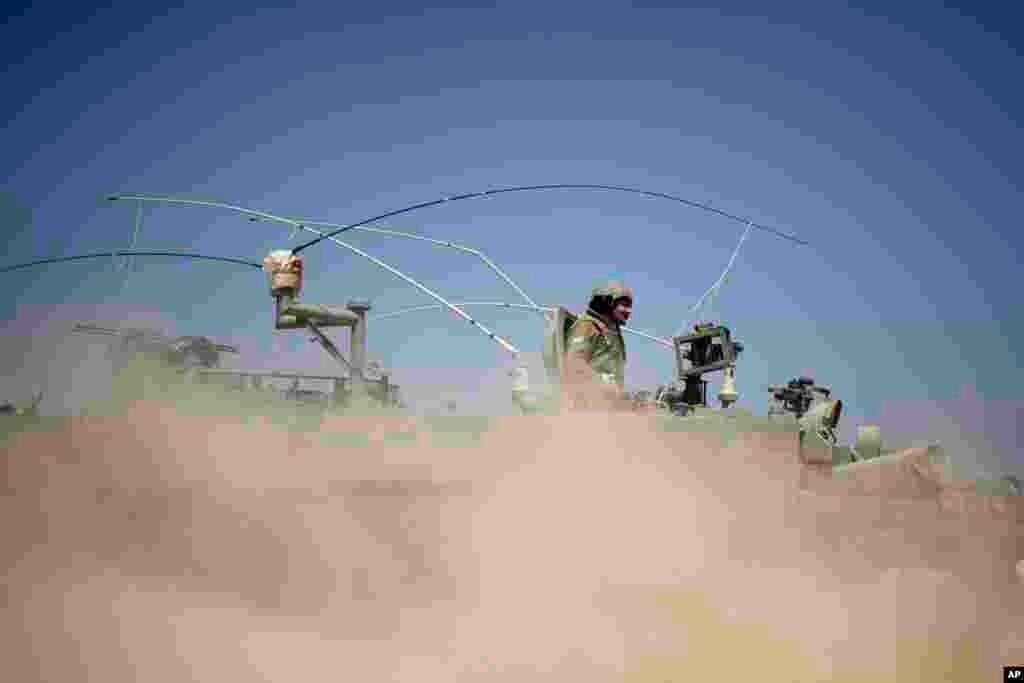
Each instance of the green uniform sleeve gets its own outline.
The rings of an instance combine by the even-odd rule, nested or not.
[[[581,354],[589,361],[595,351],[596,345],[596,341],[600,333],[596,326],[593,322],[586,320],[580,320],[571,327],[566,344],[566,353]]]

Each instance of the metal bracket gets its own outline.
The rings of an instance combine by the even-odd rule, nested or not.
[[[356,379],[356,372],[348,361],[329,338],[323,333],[315,323],[307,319],[306,326],[315,336],[315,340],[323,347],[328,354],[347,369],[353,379]]]

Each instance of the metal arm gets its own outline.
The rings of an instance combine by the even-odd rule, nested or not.
[[[352,365],[349,362],[326,335],[322,332],[316,324],[311,321],[307,320],[305,325],[314,335],[316,340],[332,358],[348,369],[351,375],[355,375]]]

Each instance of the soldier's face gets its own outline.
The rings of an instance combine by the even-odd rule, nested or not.
[[[614,303],[612,311],[612,317],[621,324],[626,323],[631,316],[633,303],[631,299],[620,299]]]

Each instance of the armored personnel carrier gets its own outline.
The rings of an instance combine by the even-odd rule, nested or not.
[[[142,567],[182,560],[173,548],[159,545],[179,519],[190,539],[204,527],[215,532],[180,565],[188,581],[213,581],[234,589],[242,576],[260,581],[249,599],[257,606],[321,611],[332,602],[362,626],[394,606],[396,620],[381,627],[381,638],[393,639],[401,618],[463,595],[497,617],[468,631],[511,633],[510,642],[537,634],[561,657],[581,624],[558,616],[599,615],[602,630],[615,610],[614,633],[593,652],[611,649],[624,634],[629,648],[658,650],[649,680],[717,680],[740,651],[782,680],[886,680],[873,675],[843,679],[827,666],[811,675],[794,672],[793,666],[853,639],[874,659],[885,645],[905,651],[905,680],[983,680],[934,668],[945,652],[966,653],[962,628],[995,612],[978,609],[979,595],[997,585],[1009,604],[1021,597],[1018,563],[1024,556],[1024,508],[1020,481],[1010,476],[982,482],[957,473],[958,454],[938,447],[888,449],[878,426],[863,426],[850,446],[837,442],[844,409],[841,390],[802,376],[768,388],[764,415],[737,406],[736,367],[743,348],[727,325],[707,322],[660,342],[672,349],[672,373],[667,384],[629,395],[628,417],[558,415],[566,335],[576,317],[568,308],[537,307],[530,301],[522,305],[545,314],[544,365],[553,392],[535,394],[523,366],[515,370],[511,397],[527,416],[430,415],[420,419],[398,410],[317,414],[315,420],[285,420],[210,410],[189,414],[160,399],[132,403],[127,415],[63,421],[56,429],[20,430],[17,419],[3,421],[9,451],[30,454],[11,462],[22,468],[24,510],[40,511],[33,487],[67,470],[68,520],[103,513],[90,528],[107,529],[114,514],[135,520],[141,495],[177,479],[173,492],[195,488],[195,494],[160,499]],[[394,386],[366,360],[366,301],[330,306],[300,300],[302,262],[292,249],[271,253],[263,265],[270,278],[273,330],[307,334],[347,371],[336,379],[216,368],[210,343],[129,334],[132,357],[156,357],[195,394],[206,381],[252,390],[283,381],[281,395],[299,403],[328,401],[338,388],[316,393],[295,380],[340,380],[354,393],[393,397]],[[374,262],[429,295],[507,351],[519,351],[453,304],[378,260]],[[681,614],[681,636],[657,609],[638,615],[650,585]],[[336,549],[339,560],[284,587],[312,530],[324,533],[309,545],[310,566],[322,567]],[[872,582],[891,592],[860,622],[845,620]],[[127,483],[118,483],[111,458],[37,457],[49,453],[112,453],[120,449]],[[352,224],[325,235],[296,220],[280,220],[371,259],[332,235],[367,223]],[[769,613],[762,633],[736,619],[737,608]],[[329,327],[348,328],[352,339],[347,358],[324,332]],[[924,638],[941,620],[956,632],[944,644]],[[96,504],[121,485],[124,509]],[[587,591],[600,587],[622,604],[596,604]],[[652,635],[662,627],[678,635],[662,650]],[[707,393],[712,372],[725,377],[716,400]],[[80,528],[66,522],[72,547],[80,548]],[[265,524],[243,512],[266,504]],[[60,529],[50,517],[45,528],[48,543]],[[339,530],[353,532],[357,543],[346,543]],[[83,484],[85,472],[103,496]],[[1004,655],[1023,640],[1007,639]],[[989,655],[977,671],[1001,660]]]
[[[1024,557],[1024,499],[1020,480],[1012,475],[980,480],[962,475],[957,460],[970,454],[948,452],[937,443],[917,448],[886,448],[878,425],[860,426],[853,444],[841,445],[837,437],[844,406],[831,387],[817,384],[812,377],[798,377],[768,388],[766,415],[757,415],[736,405],[735,367],[743,346],[725,325],[699,322],[688,335],[673,337],[675,375],[673,381],[652,391],[634,392],[632,408],[651,416],[653,428],[666,439],[678,440],[680,452],[692,457],[728,457],[732,446],[742,442],[755,459],[744,465],[762,470],[765,477],[780,478],[791,486],[795,514],[812,519],[823,534],[835,533],[837,544],[845,540],[874,556],[886,556],[893,567],[906,563],[938,569],[954,565],[964,567],[964,553],[986,581],[1003,582],[1014,579],[1016,561]],[[577,316],[560,307],[550,319],[545,341],[545,366],[552,384],[557,387],[561,375],[566,336]],[[559,396],[527,397],[522,377],[514,397],[525,413],[557,410]],[[724,373],[718,406],[709,405],[706,375]],[[913,529],[927,529],[929,538],[905,538],[902,544],[892,542]],[[886,548],[871,553],[872,543]]]

